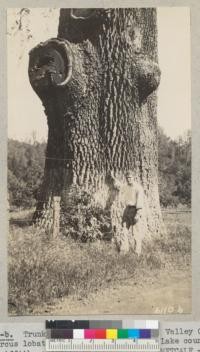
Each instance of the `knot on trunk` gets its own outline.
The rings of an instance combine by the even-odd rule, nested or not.
[[[136,73],[136,79],[138,91],[140,105],[145,102],[148,96],[155,91],[158,87],[160,82],[161,72],[159,67],[158,64],[149,58],[144,56],[138,56],[134,64]]]
[[[59,28],[58,32],[60,37],[63,37],[74,43],[80,43],[87,39],[91,40],[98,34],[102,24],[105,20],[106,16],[105,15],[109,10],[101,9],[81,8],[81,9],[78,8],[74,9],[61,9],[60,14]]]
[[[29,70],[29,76],[30,82],[34,90],[38,93],[51,88],[65,87],[69,81],[72,75],[72,56],[71,51],[69,45],[66,40],[58,39],[52,39],[40,44],[30,51]]]

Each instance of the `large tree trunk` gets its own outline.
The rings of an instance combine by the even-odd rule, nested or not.
[[[63,218],[66,228],[70,207],[79,206],[76,194],[82,205],[81,196],[85,191],[92,196],[90,200],[94,207],[98,205],[110,223],[105,232],[110,232],[120,248],[129,248],[133,236],[122,231],[121,222],[123,207],[109,177],[111,171],[119,180],[123,180],[127,170],[132,170],[135,180],[143,184],[145,195],[145,208],[141,223],[134,228],[135,236],[142,238],[147,234],[159,233],[162,222],[159,203],[157,165],[158,161],[157,150],[156,90],[160,80],[160,72],[157,62],[157,39],[156,10],[151,8],[129,8],[127,9],[61,9],[58,33],[58,37],[41,44],[31,51],[30,56],[29,74],[31,85],[42,101],[47,116],[49,129],[44,181],[36,214],[45,215],[50,207],[53,195],[61,196]],[[81,207],[79,212],[81,220]],[[48,206],[44,206],[48,201]]]

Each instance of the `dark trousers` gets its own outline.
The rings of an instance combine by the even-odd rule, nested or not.
[[[129,227],[135,225],[136,223],[135,217],[137,212],[136,206],[127,206],[124,211],[122,218],[122,225],[126,224],[127,229],[131,228]]]

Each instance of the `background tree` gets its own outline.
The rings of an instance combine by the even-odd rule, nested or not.
[[[8,181],[9,201],[11,206],[30,207],[34,206],[36,204],[36,200],[40,186],[41,186],[44,172],[44,166],[46,143],[40,143],[36,142],[32,144],[27,142],[22,142],[14,140],[8,140]]]
[[[159,127],[158,133],[159,149],[158,147],[159,155],[159,189],[161,205],[165,207],[168,206],[176,206],[180,204],[190,206],[191,204],[191,131],[186,131],[184,135],[179,137],[177,140],[173,140],[165,135],[164,131]]]
[[[38,205],[38,209],[44,209],[43,199],[51,205],[51,200],[54,195],[61,195],[63,212],[69,213],[69,206],[75,188],[75,193],[85,191],[92,195],[93,202],[110,211],[110,221],[114,236],[121,245],[126,242],[128,247],[128,240],[121,228],[121,219],[123,204],[120,204],[108,174],[112,171],[118,179],[124,179],[124,175],[127,170],[132,170],[134,177],[143,184],[145,192],[145,213],[138,232],[141,236],[147,233],[159,233],[162,223],[159,201],[157,168],[158,164],[157,147],[156,96],[154,92],[158,86],[160,79],[160,72],[157,62],[157,43],[156,10],[151,8],[137,9],[129,9],[110,9],[106,11],[102,9],[61,9],[58,34],[58,38],[50,40],[41,44],[31,51],[30,56],[29,73],[31,85],[43,102],[48,120],[49,131],[46,157],[44,181],[41,194],[41,200]]]

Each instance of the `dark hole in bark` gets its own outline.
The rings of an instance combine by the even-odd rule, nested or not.
[[[37,67],[40,68],[45,65],[49,65],[54,63],[54,58],[48,55],[49,56],[44,56],[39,58],[39,60],[37,64]]]

